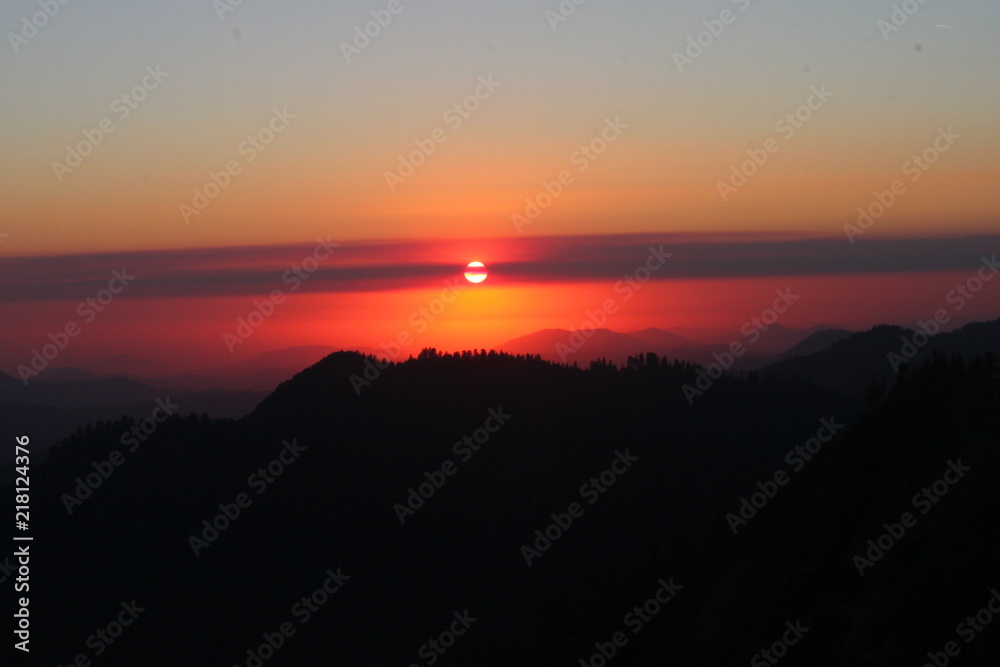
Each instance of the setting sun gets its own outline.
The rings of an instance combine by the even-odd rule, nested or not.
[[[482,283],[486,279],[488,274],[486,268],[482,262],[475,261],[468,264],[464,275],[467,280],[472,283]]]

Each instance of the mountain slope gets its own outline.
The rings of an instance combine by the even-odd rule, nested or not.
[[[415,359],[389,365],[356,353],[334,353],[285,382],[239,422],[176,416],[164,422],[69,515],[66,497],[112,455],[135,420],[101,423],[70,438],[32,478],[37,537],[47,545],[32,562],[33,572],[45,583],[31,603],[50,622],[38,629],[40,659],[64,660],[121,600],[138,599],[155,622],[137,623],[101,662],[140,665],[153,645],[162,664],[247,664],[247,650],[291,617],[295,602],[321,584],[327,571],[342,568],[349,581],[268,661],[268,665],[322,664],[332,654],[344,665],[411,664],[420,647],[464,610],[479,620],[448,650],[449,662],[481,666],[575,664],[627,627],[623,618],[669,580],[684,587],[613,658],[622,667],[655,664],[714,665],[745,661],[780,636],[785,622],[801,619],[813,630],[782,665],[911,664],[944,641],[976,599],[999,578],[995,478],[1000,472],[1000,393],[994,364],[951,362],[939,354],[925,370],[914,370],[863,418],[858,400],[812,383],[755,376],[720,378],[691,406],[680,389],[701,377],[692,365],[643,354],[622,368],[597,363],[586,370],[493,352],[445,355],[424,351]],[[851,557],[910,504],[910,497],[962,456],[974,469],[868,576],[858,578]],[[734,537],[727,516],[782,470],[790,477]],[[826,440],[804,470],[790,471],[789,455]],[[985,635],[966,653],[971,664],[996,649],[998,640]],[[235,513],[242,492],[250,499]]]
[[[808,355],[785,359],[767,366],[762,372],[784,379],[800,378],[858,397],[863,396],[873,384],[890,387],[897,377],[890,355],[903,355],[908,342],[927,340],[922,347],[914,344],[911,365],[916,366],[923,364],[934,350],[967,356],[989,354],[1000,356],[1000,319],[991,322],[971,324],[952,332],[942,333],[926,338],[910,329],[887,325],[877,326],[868,331],[855,333],[835,342],[825,349]]]
[[[148,601],[158,620],[132,630],[136,645],[162,645],[162,659],[188,665],[206,655],[232,665],[273,621],[280,623],[297,591],[309,591],[327,568],[340,566],[355,579],[329,616],[318,616],[274,664],[315,664],[315,652],[335,642],[342,664],[403,664],[455,609],[481,610],[485,622],[453,654],[457,664],[492,664],[490,656],[517,651],[521,664],[551,664],[554,638],[543,633],[544,601],[559,590],[593,578],[606,561],[628,573],[637,572],[680,525],[703,526],[749,474],[764,473],[783,452],[815,432],[819,419],[831,411],[849,420],[858,410],[825,391],[724,380],[695,407],[687,405],[679,386],[695,379],[695,369],[650,358],[625,371],[602,366],[588,371],[499,354],[443,356],[428,354],[374,373],[373,358],[338,352],[284,383],[237,424],[177,417],[167,421],[70,517],[63,496],[114,449],[131,422],[105,424],[66,443],[39,472],[37,520],[50,547],[35,565],[54,597],[38,599],[38,608],[60,632],[39,637],[54,655],[62,655],[95,618],[87,609],[104,609],[127,596]],[[587,507],[586,514],[560,544],[528,568],[520,547],[575,498]],[[251,493],[252,505],[198,557],[187,541],[241,491]],[[458,469],[402,526],[396,506],[450,460]],[[619,482],[592,505],[581,497],[580,486],[622,457],[639,458]],[[293,440],[306,449],[258,496],[248,485],[248,476],[272,460]],[[476,450],[454,447],[484,427],[491,415],[510,415]],[[191,623],[203,612],[224,608],[230,616],[205,625]],[[367,373],[372,382],[357,395],[350,377]],[[78,568],[66,569],[60,555],[72,547]],[[124,661],[139,656],[123,645],[115,655]],[[183,631],[183,644],[160,641]],[[507,641],[516,635],[538,653]],[[128,562],[108,558],[108,553],[129,553]],[[265,570],[269,586],[258,585]]]

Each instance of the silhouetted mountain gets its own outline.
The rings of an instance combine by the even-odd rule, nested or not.
[[[121,414],[131,413],[124,407],[140,405],[149,410],[152,403],[171,394],[175,401],[184,401],[188,409],[199,413],[206,411],[214,416],[234,418],[243,416],[267,394],[257,391],[229,391],[221,390],[172,392],[164,388],[125,378],[113,377],[96,380],[38,383],[32,382],[27,386],[17,380],[0,382],[0,402],[15,404],[64,408],[92,408],[115,407],[122,408]]]
[[[59,371],[74,371],[75,369],[48,369],[26,385],[18,379],[0,372],[0,404],[3,408],[3,419],[0,423],[0,436],[11,440],[17,435],[26,433],[31,435],[35,444],[35,453],[44,460],[47,448],[87,423],[126,416],[145,418],[155,409],[157,400],[170,400],[185,412],[206,413],[216,418],[239,418],[250,412],[267,394],[260,391],[177,391],[126,378],[117,377],[82,380],[56,380]],[[6,466],[14,461],[13,448],[4,448],[0,453],[0,466]],[[66,372],[63,377],[77,377],[75,372]],[[0,472],[0,481],[6,482],[8,477]],[[47,377],[49,381],[41,382],[41,377]]]
[[[861,398],[811,383],[754,373],[712,379],[699,367],[646,353],[619,367],[597,361],[585,369],[549,363],[534,355],[425,352],[400,364],[345,351],[332,354],[283,383],[239,422],[174,415],[128,452],[123,439],[137,424],[130,417],[81,428],[32,477],[33,518],[39,549],[31,573],[47,584],[33,598],[39,660],[64,661],[126,601],[136,600],[148,614],[100,658],[103,665],[150,664],[149,646],[158,646],[155,664],[254,664],[247,656],[286,621],[295,629],[266,665],[323,665],[333,655],[341,665],[429,664],[421,650],[467,610],[475,624],[446,651],[449,665],[579,665],[622,631],[628,644],[615,650],[614,665],[719,665],[749,660],[798,620],[811,629],[782,665],[912,664],[944,644],[958,621],[979,609],[998,579],[996,488],[990,481],[1000,472],[1000,390],[995,359],[951,360],[939,355],[902,373],[900,383],[864,417]],[[972,463],[973,471],[863,578],[851,558],[908,508],[911,495],[940,477],[956,457]],[[340,569],[349,579],[302,623],[293,606]],[[844,339],[819,355],[871,348],[903,331],[887,327]],[[778,470],[787,474],[734,536],[729,515],[741,511],[741,500],[764,492]],[[672,584],[681,586],[668,604],[647,607],[638,633],[634,609]],[[997,635],[985,633],[967,653],[970,665],[998,648]],[[99,484],[82,503],[72,499],[90,475]],[[684,386],[706,387],[690,402]],[[106,468],[113,449],[125,460]]]
[[[625,335],[646,345],[648,349],[642,351],[652,351],[674,349],[692,346],[697,344],[686,338],[675,333],[656,328],[648,328],[641,331],[632,332]]]
[[[280,383],[306,366],[298,366],[266,368],[242,374],[234,371],[222,371],[212,369],[199,373],[194,372],[164,377],[142,377],[125,374],[114,376],[138,381],[173,391],[239,391],[270,392]]]
[[[763,372],[785,379],[800,378],[855,396],[863,396],[872,385],[891,386],[897,375],[892,359],[904,358],[906,340],[911,341],[913,353],[910,364],[921,365],[934,350],[968,356],[988,354],[1000,355],[1000,319],[991,322],[971,324],[954,331],[921,338],[922,334],[902,327],[886,325],[877,326],[868,331],[855,333],[833,343],[823,350],[815,353],[783,360],[766,367]],[[900,358],[889,358],[892,353]]]
[[[29,383],[57,383],[73,381],[98,380],[102,378],[101,375],[90,370],[82,369],[68,366],[66,367],[49,367],[42,371],[36,375],[28,377]],[[23,381],[18,377],[17,382],[23,385]]]
[[[650,643],[652,664],[706,665],[735,664],[771,645],[788,623],[800,620],[810,631],[782,663],[801,665],[861,665],[946,664],[945,646],[951,641],[961,653],[961,664],[992,665],[1000,653],[1000,635],[971,632],[976,614],[993,598],[1000,575],[996,546],[1000,530],[1000,488],[993,482],[1000,473],[1000,384],[995,371],[978,362],[950,361],[940,354],[911,374],[907,373],[881,406],[830,444],[791,483],[733,535],[728,517],[718,516],[718,539],[686,562],[695,579],[675,607],[665,635]],[[731,512],[739,511],[740,499],[733,497]]]
[[[79,380],[42,382],[30,381],[26,387],[23,382],[0,385],[0,401],[25,404],[48,405],[56,407],[73,407],[104,406],[139,401],[153,401],[162,394],[162,390],[139,381],[121,378],[103,378],[94,380]]]
[[[780,354],[764,356],[753,356],[749,354],[737,360],[733,367],[733,371],[745,372],[755,370],[759,370],[784,359],[808,355],[825,350],[834,343],[850,336],[852,332],[844,330],[826,328],[811,334],[787,351]],[[712,360],[707,360],[701,363],[711,364]]]
[[[783,354],[810,337],[829,328],[825,324],[805,329],[792,329],[780,324],[766,325],[766,331],[762,331],[758,340],[752,344],[752,351],[757,355],[768,355]]]
[[[169,374],[172,369],[168,364],[132,355],[113,355],[88,366],[88,370],[96,374],[105,376],[118,375],[128,375],[138,377],[157,377]]]
[[[982,355],[988,352],[1000,356],[1000,318],[994,321],[971,323],[951,332],[938,334],[931,339],[929,348],[939,350],[948,355],[955,354],[968,355]]]
[[[845,330],[832,328],[819,331],[810,335],[806,338],[792,347],[787,351],[778,356],[776,360],[801,356],[805,356],[826,350],[833,344],[850,336],[852,332]]]
[[[171,390],[198,391],[226,389],[230,390],[271,391],[284,380],[337,350],[329,346],[297,346],[264,352],[224,366],[195,370],[174,367],[160,361],[129,355],[117,355],[105,358],[89,366],[86,370],[67,367],[48,368],[31,382],[63,382],[71,380],[94,380],[112,378],[121,378]]]
[[[337,350],[329,346],[296,346],[288,348],[260,353],[227,369],[227,374],[236,375],[249,375],[253,373],[274,369],[292,369],[296,372],[314,364]]]
[[[82,408],[78,407],[73,408],[0,402],[0,412],[4,416],[0,423],[0,438],[11,443],[17,437],[26,434],[30,435],[36,445],[35,456],[35,465],[45,460],[49,447],[64,439],[78,428],[91,422],[116,419],[130,412],[125,406],[116,405],[112,406]],[[12,470],[5,469],[14,464],[15,450],[11,447],[0,450],[0,484],[7,483],[13,477]],[[147,413],[150,408],[145,406]]]

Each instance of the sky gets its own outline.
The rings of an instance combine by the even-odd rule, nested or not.
[[[801,288],[803,297],[781,322],[788,326],[906,324],[931,316],[1000,246],[998,81],[1000,5],[992,0],[909,3],[838,1],[611,2],[387,0],[368,2],[157,0],[135,3],[9,1],[0,6],[0,198],[4,203],[0,226],[0,369],[9,373],[72,320],[83,327],[58,361],[83,365],[122,351],[207,366],[290,345],[376,346],[416,327],[411,315],[435,301],[469,261],[484,261],[491,277],[466,289],[414,338],[413,348],[479,349],[543,328],[577,329],[609,297],[623,302],[606,326],[623,332],[652,326],[702,331],[717,338],[768,306],[776,289]],[[252,335],[234,348],[222,339],[276,289],[287,297]],[[136,276],[89,323],[77,309],[121,271]],[[672,254],[627,301],[614,287],[646,263],[650,246]],[[1000,279],[954,314],[957,322],[998,316]],[[336,246],[295,289],[282,276],[324,244]]]

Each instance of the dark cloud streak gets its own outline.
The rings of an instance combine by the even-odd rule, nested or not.
[[[300,292],[363,292],[434,287],[461,274],[462,262],[441,261],[455,257],[485,260],[496,282],[524,284],[615,281],[643,264],[652,246],[674,254],[665,268],[654,275],[657,280],[705,279],[975,270],[983,256],[993,256],[1000,248],[1000,235],[945,238],[867,239],[853,245],[843,238],[796,238],[772,234],[716,234],[608,235],[508,238],[489,240],[411,240],[343,243],[302,285]],[[281,280],[286,271],[312,253],[315,244],[298,245],[209,248],[81,255],[4,258],[0,262],[0,301],[82,300],[105,286],[112,270],[124,268],[138,277],[122,298],[192,298],[266,294],[275,288],[287,291],[290,285]]]

